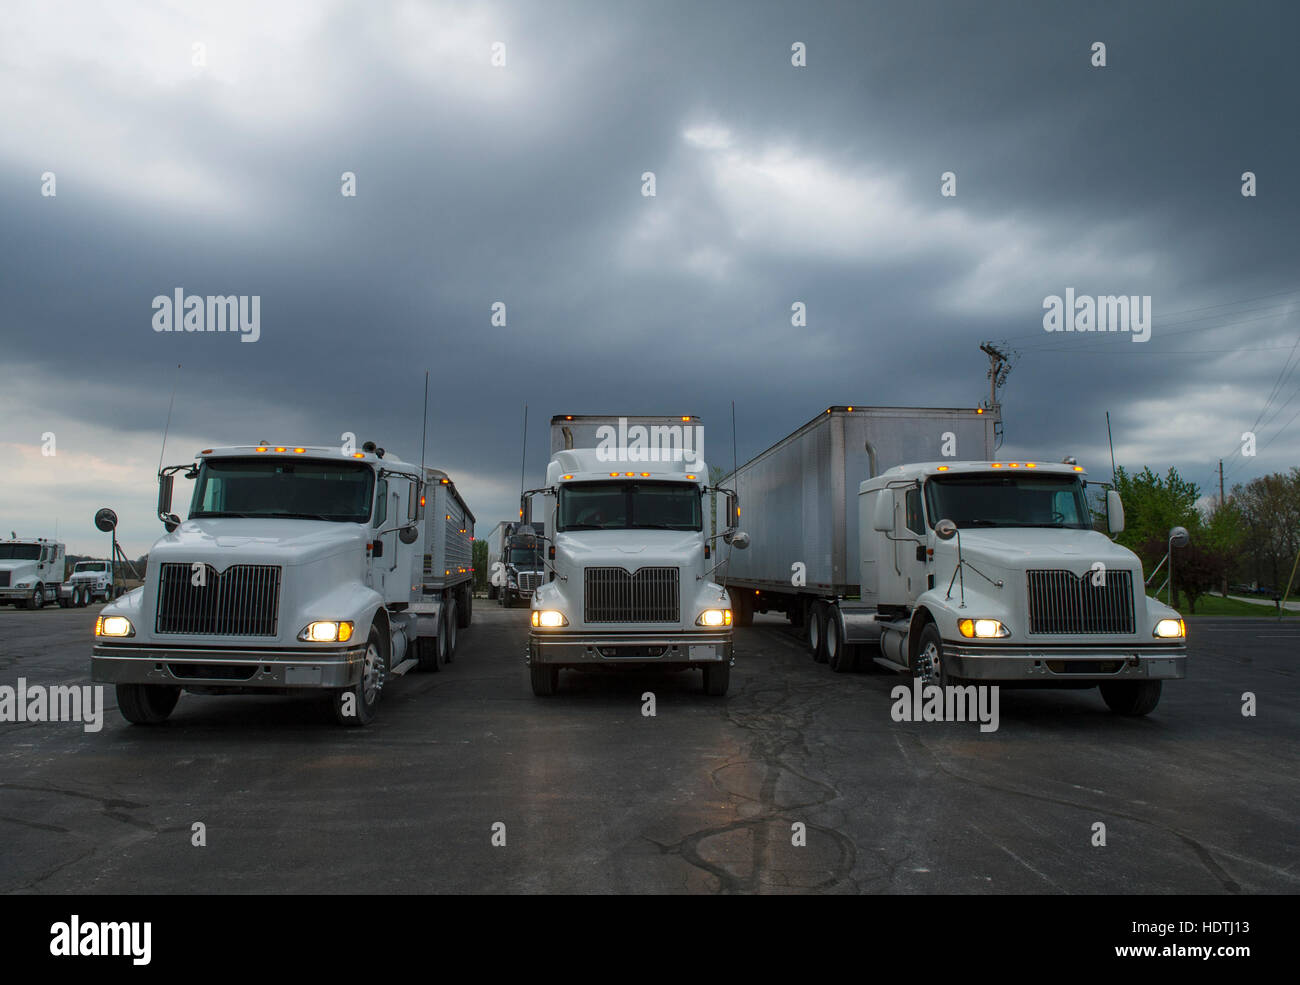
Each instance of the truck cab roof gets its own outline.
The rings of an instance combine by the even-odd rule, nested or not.
[[[1082,466],[1066,463],[1049,463],[1017,460],[1013,461],[958,461],[918,463],[895,466],[870,479],[863,481],[858,488],[860,493],[873,491],[893,482],[902,481],[920,481],[933,476],[990,473],[1026,472],[1033,474],[1066,475],[1083,477],[1088,474]]]

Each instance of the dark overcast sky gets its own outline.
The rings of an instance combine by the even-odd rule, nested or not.
[[[1296,4],[1290,3],[730,3],[273,3],[8,5],[0,49],[0,352],[0,527],[29,535],[59,532],[73,550],[103,550],[88,518],[100,504],[118,507],[127,549],[141,553],[162,530],[151,515],[159,441],[176,363],[182,363],[167,459],[179,463],[203,446],[257,441],[335,443],[345,430],[417,460],[423,371],[432,371],[429,461],[453,474],[484,529],[517,506],[522,405],[530,404],[529,480],[540,481],[548,448],[544,422],[554,413],[694,413],[705,417],[708,457],[730,464],[729,403],[735,400],[742,461],[833,404],[973,406],[988,394],[981,340],[1007,339],[1024,353],[1004,390],[1007,456],[1079,459],[1107,473],[1105,410],[1111,410],[1120,464],[1177,467],[1209,493],[1220,456],[1235,482],[1298,463],[1298,378],[1285,372],[1300,331],[1300,127]],[[260,295],[261,340],[153,332],[151,300],[180,286],[190,293]],[[1152,296],[1152,340],[1044,333],[1042,300],[1071,286],[1080,294]],[[1241,433],[1258,425],[1259,456],[1242,458]],[[340,196],[341,172],[356,172],[357,197]],[[940,196],[940,174],[957,173],[957,197]],[[1107,67],[1091,67],[1092,42],[1107,44]],[[790,325],[792,302],[807,304],[807,327]],[[1245,170],[1257,174],[1258,197],[1240,195]],[[506,302],[508,326],[490,325],[493,302]],[[656,173],[657,197],[641,196],[642,172]],[[792,43],[806,43],[807,67],[791,66]],[[57,197],[41,196],[43,172],[56,174]],[[492,43],[505,43],[506,66],[491,65]],[[45,432],[55,434],[55,456],[40,454]],[[205,45],[206,66],[192,65],[194,43]]]

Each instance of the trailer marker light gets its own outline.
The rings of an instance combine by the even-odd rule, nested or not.
[[[984,412],[983,408],[976,408],[976,414],[981,416]]]
[[[851,405],[847,407],[847,411],[852,412],[854,408],[853,407],[852,405]]]
[[[426,504],[426,500],[425,496],[421,496],[419,501],[419,505],[423,508]]]

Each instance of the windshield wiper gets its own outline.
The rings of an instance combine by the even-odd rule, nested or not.
[[[562,528],[562,532],[581,530],[592,530],[615,529],[603,525],[591,524],[567,524]]]
[[[258,514],[242,512],[216,511],[197,511],[190,514],[190,519],[197,518],[264,518],[267,514]]]

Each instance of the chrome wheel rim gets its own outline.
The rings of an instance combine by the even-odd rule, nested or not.
[[[925,684],[932,683],[937,683],[941,672],[941,655],[938,646],[932,641],[926,643],[918,655],[917,677]]]
[[[362,683],[362,691],[364,699],[367,705],[373,704],[376,699],[383,684],[383,676],[382,657],[377,646],[374,642],[370,642],[366,651]]]

